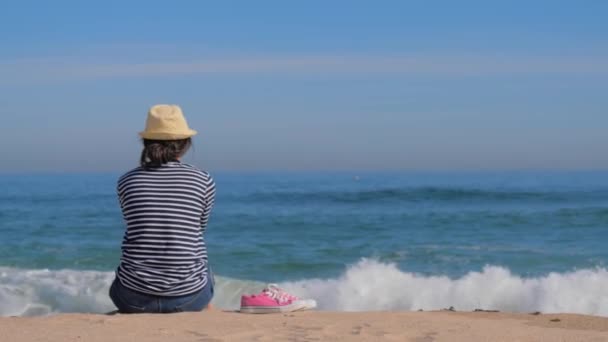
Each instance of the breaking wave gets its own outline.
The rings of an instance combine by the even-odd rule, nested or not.
[[[608,316],[608,271],[603,268],[578,270],[565,273],[550,273],[541,277],[527,278],[514,275],[507,268],[496,266],[486,266],[481,272],[471,272],[457,279],[444,276],[428,276],[402,271],[395,264],[363,259],[357,263],[348,267],[340,277],[327,279],[309,279],[280,283],[282,287],[301,297],[317,299],[320,310],[347,311],[392,310],[437,310],[453,306],[456,310],[467,311],[478,309],[518,312],[575,313],[604,316]],[[29,270],[0,267],[0,316],[22,316],[43,315],[64,312],[105,313],[115,309],[107,294],[114,272],[63,270]],[[216,277],[216,296],[212,302],[221,309],[237,309],[241,293],[257,293],[265,285],[259,282],[221,277]]]

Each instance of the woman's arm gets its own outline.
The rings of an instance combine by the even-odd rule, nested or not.
[[[213,208],[215,197],[215,183],[212,177],[208,174],[208,179],[206,183],[206,188],[204,198],[204,206],[203,213],[201,219],[201,227],[204,233],[206,228],[212,208]]]

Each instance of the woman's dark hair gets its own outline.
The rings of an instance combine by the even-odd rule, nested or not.
[[[191,138],[176,140],[155,140],[143,139],[143,143],[144,147],[141,154],[140,161],[140,165],[145,168],[156,167],[171,161],[175,161],[184,155],[191,146],[192,144]]]

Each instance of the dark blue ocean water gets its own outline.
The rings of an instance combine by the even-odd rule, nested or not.
[[[608,259],[608,172],[382,173],[327,172],[323,173],[218,173],[214,174],[217,186],[216,203],[206,235],[211,265],[227,287],[241,289],[256,282],[280,282],[298,291],[325,299],[326,308],[339,310],[378,309],[374,306],[353,307],[335,300],[335,291],[368,291],[359,279],[373,274],[372,285],[384,287],[399,283],[404,292],[394,307],[394,301],[379,309],[415,309],[417,304],[412,291],[426,282],[443,292],[442,278],[451,288],[449,295],[457,296],[457,290],[477,275],[482,277],[467,293],[512,282],[521,283],[520,296],[511,293],[515,288],[494,296],[487,305],[516,310],[543,308],[608,315],[608,277],[605,269]],[[115,193],[115,183],[119,174],[24,174],[0,176],[0,314],[45,312],[41,306],[57,311],[97,311],[110,306],[103,294],[120,256],[120,245],[124,228]],[[580,309],[576,305],[542,301],[536,303],[528,297],[539,289],[546,291],[554,276],[568,288],[563,294],[578,295],[571,287],[583,282],[579,287],[596,289],[590,302],[602,300],[606,303]],[[40,285],[43,278],[62,300],[50,304]],[[70,291],[82,296],[94,296],[73,308],[59,303],[70,301]],[[528,304],[511,307],[497,304],[508,297]],[[98,286],[78,285],[83,276],[98,280]],[[421,301],[417,307],[451,304]],[[71,279],[75,287],[60,287]],[[370,297],[369,303],[378,303],[378,299]]]

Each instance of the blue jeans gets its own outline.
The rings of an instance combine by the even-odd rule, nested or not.
[[[213,275],[209,271],[208,281],[204,288],[195,293],[182,296],[157,296],[143,293],[132,290],[126,287],[116,278],[112,284],[109,293],[110,297],[120,313],[172,313],[190,311],[200,311],[207,307],[213,296],[214,292]]]

